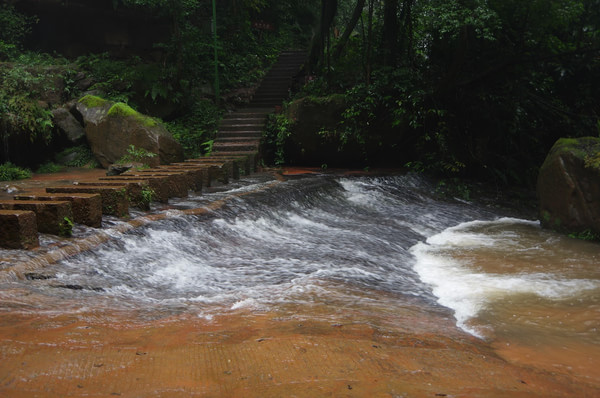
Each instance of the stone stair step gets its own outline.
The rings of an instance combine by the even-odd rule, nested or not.
[[[232,179],[236,180],[240,178],[240,168],[242,167],[241,162],[231,159],[226,159],[224,158],[216,159],[209,156],[208,157],[195,159],[188,159],[183,163],[188,167],[216,166],[221,167],[224,173],[228,173],[228,177]]]
[[[169,197],[187,197],[189,193],[189,190],[195,190],[198,184],[196,180],[196,175],[183,170],[169,169],[157,167],[155,168],[131,171],[121,174],[124,176],[134,175],[143,178],[147,176],[155,176],[168,177],[167,180],[169,193]]]
[[[32,249],[39,246],[37,223],[37,218],[35,212],[24,210],[0,210],[0,247],[8,249]]]
[[[185,162],[196,162],[197,160],[210,159],[215,159],[231,161],[236,164],[239,170],[239,175],[250,175],[254,170],[253,157],[244,154],[240,154],[224,156],[220,156],[212,154],[204,158],[196,159],[189,159]]]
[[[79,186],[121,186],[127,188],[127,199],[129,200],[130,206],[139,208],[142,210],[149,210],[150,201],[147,195],[150,189],[149,182],[143,179],[133,180],[102,180],[98,179],[93,181],[78,181],[76,185]]]
[[[102,205],[102,213],[106,215],[114,215],[120,217],[124,217],[128,215],[129,209],[129,202],[127,196],[127,187],[94,185],[87,186],[69,185],[70,186],[47,187],[46,192],[51,194],[58,193],[72,194],[75,193],[95,193],[101,195]]]
[[[73,221],[76,223],[96,228],[101,227],[102,217],[102,202],[100,194],[74,193],[72,194],[51,194],[39,195],[35,194],[27,195],[18,195],[14,196],[14,200],[43,201],[69,201],[71,204],[71,208],[73,216]]]
[[[100,181],[140,181],[140,179],[147,182],[148,186],[154,191],[154,199],[159,202],[164,203],[168,203],[169,195],[168,180],[169,176],[143,176],[143,177],[132,175],[118,175],[116,176],[108,176],[99,178]]]
[[[240,142],[248,142],[260,140],[261,136],[254,137],[240,136],[232,136],[230,137],[219,137],[219,139],[215,141],[215,143]]]
[[[217,151],[258,151],[258,143],[237,142],[235,143],[215,143],[212,148]]]
[[[160,166],[163,167],[171,167],[172,170],[191,171],[202,172],[196,176],[200,178],[203,186],[210,187],[214,186],[216,183],[227,184],[229,183],[229,179],[232,173],[230,165],[224,162],[215,161],[211,163],[201,164],[189,164],[185,162],[167,166]]]
[[[73,221],[73,216],[71,208],[71,203],[68,201],[52,201],[4,200],[0,202],[0,210],[18,210],[35,212],[36,217],[37,231],[62,236],[67,236],[70,232],[69,220]]]
[[[220,126],[219,129],[221,131],[235,131],[239,130],[246,131],[261,131],[264,129],[265,125],[264,123],[262,124],[251,125],[247,124],[243,125],[242,124],[236,125],[230,125]]]
[[[229,131],[225,130],[227,131],[220,131],[219,134],[219,139],[223,138],[232,137],[239,137],[243,139],[253,138],[257,138],[258,139],[262,137],[262,131]]]
[[[234,152],[229,151],[213,150],[210,156],[219,158],[222,157],[235,157],[239,158],[240,157],[245,159],[247,164],[248,174],[249,174],[257,169],[258,159],[258,155],[256,151],[232,151]]]
[[[266,115],[256,116],[245,116],[237,114],[229,114],[225,116],[224,116],[221,122],[243,121],[246,122],[255,123],[259,123],[264,122]]]

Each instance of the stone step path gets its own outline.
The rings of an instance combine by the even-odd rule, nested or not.
[[[220,122],[218,134],[213,144],[213,155],[223,152],[258,152],[263,131],[268,113],[272,113],[275,107],[281,105],[284,100],[288,98],[293,79],[300,69],[305,60],[306,56],[305,52],[289,51],[280,54],[278,60],[266,74],[261,84],[256,91],[251,101],[246,107],[228,115]]]
[[[128,217],[130,206],[149,211],[151,201],[167,203],[170,198],[187,197],[190,191],[201,192],[202,188],[223,184],[256,171],[259,159],[259,146],[267,116],[288,97],[293,78],[305,60],[305,53],[292,51],[281,53],[279,59],[268,72],[247,107],[226,115],[220,123],[211,155],[197,159],[189,159],[184,162],[138,170],[130,170],[118,176],[108,176],[86,181],[76,181],[71,185],[48,187],[45,194],[27,195],[15,195],[14,200],[0,201],[0,247],[12,249],[32,249],[39,245],[38,232],[60,235],[69,235],[72,222],[94,227],[101,227],[102,215]]]

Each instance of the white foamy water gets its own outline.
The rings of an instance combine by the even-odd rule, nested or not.
[[[454,311],[458,326],[477,336],[484,337],[494,326],[471,322],[482,312],[499,302],[510,300],[515,297],[538,297],[540,301],[549,303],[579,298],[600,290],[600,276],[595,270],[600,259],[600,245],[577,241],[540,230],[538,222],[508,218],[501,218],[493,221],[470,221],[446,229],[413,246],[410,251],[416,258],[415,269],[422,281],[430,285],[440,304],[449,307]]]

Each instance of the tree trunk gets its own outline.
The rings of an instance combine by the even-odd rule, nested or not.
[[[365,4],[365,0],[357,0],[357,2],[352,15],[345,29],[336,46],[334,52],[334,59],[338,59],[341,55],[344,48],[347,42],[357,23],[360,18]]]
[[[402,10],[400,16],[400,21],[402,25],[400,35],[398,46],[398,53],[406,57],[411,61],[414,59],[413,40],[412,8],[414,4],[415,0],[403,0]]]
[[[330,28],[337,11],[337,0],[321,0],[321,19],[319,27],[319,30],[313,40],[311,50],[309,57],[309,68],[313,70],[324,61],[326,44]]]
[[[382,32],[383,36],[382,38],[383,64],[386,66],[394,66],[397,60],[398,46],[399,23],[398,22],[398,0],[385,0],[384,7],[384,22]]]
[[[372,45],[372,34],[373,22],[374,4],[374,0],[369,0],[368,5],[368,11],[367,34],[366,40],[365,59],[365,82],[368,87],[370,85],[371,77],[372,63],[371,65]]]

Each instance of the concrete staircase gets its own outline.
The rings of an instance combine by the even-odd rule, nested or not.
[[[278,60],[266,74],[261,84],[258,88],[249,104],[245,107],[224,117],[219,126],[219,130],[213,145],[213,155],[219,156],[220,153],[243,152],[258,152],[259,146],[267,115],[273,112],[276,107],[281,105],[283,101],[289,97],[289,93],[294,77],[300,69],[306,58],[305,52],[289,51],[280,54]]]
[[[205,187],[228,183],[230,179],[236,179],[255,171],[258,163],[260,142],[267,116],[288,97],[294,75],[298,72],[305,59],[304,52],[283,52],[266,75],[248,106],[228,115],[221,121],[211,156],[200,158],[144,170],[131,170],[118,176],[109,176],[90,181],[77,181],[70,185],[47,188],[45,193],[33,195],[16,195],[13,200],[0,201],[0,247],[12,249],[33,249],[39,245],[38,231],[58,235],[69,235],[72,222],[100,228],[103,214],[121,217],[129,216],[129,206],[149,210],[149,200],[167,203],[170,198],[187,196],[190,191],[199,192]]]

